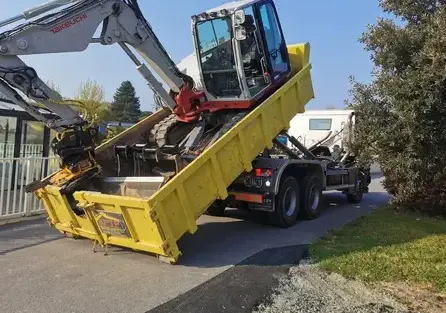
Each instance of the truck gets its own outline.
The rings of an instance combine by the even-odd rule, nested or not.
[[[48,216],[48,223],[62,233],[74,238],[87,238],[105,248],[114,245],[152,253],[168,263],[176,263],[181,255],[177,242],[186,232],[197,232],[197,219],[205,213],[212,214],[234,201],[241,207],[266,212],[274,225],[285,228],[294,225],[299,214],[315,219],[319,208],[320,191],[334,189],[343,191],[351,201],[360,201],[368,180],[365,171],[357,167],[354,156],[347,152],[340,158],[321,155],[314,149],[308,149],[287,133],[292,118],[305,111],[305,106],[314,96],[311,76],[310,43],[287,45],[273,0],[245,0],[228,3],[192,16],[193,42],[197,68],[180,70],[164,48],[135,0],[53,0],[0,23],[0,27],[25,19],[33,20],[0,34],[0,92],[58,133],[51,146],[60,161],[60,170],[27,186],[27,192],[34,192],[43,203]],[[119,45],[154,92],[155,101],[163,108],[104,143],[96,145],[97,128],[73,107],[83,107],[79,101],[64,99],[41,80],[34,69],[26,65],[18,56],[23,55],[83,51],[90,44]],[[49,119],[23,98],[23,94],[38,102],[58,117]],[[149,69],[146,62],[170,88],[168,92]],[[102,23],[102,30],[98,38],[91,37]],[[282,142],[284,137],[295,146],[290,148]],[[316,209],[308,210],[317,203]],[[142,56],[142,61],[133,51]]]
[[[368,167],[359,167],[353,154],[350,149],[354,135],[355,115],[353,109],[342,112],[328,112],[309,113],[319,117],[323,116],[327,120],[335,116],[342,115],[346,117],[343,122],[338,123],[343,126],[332,135],[332,131],[324,135],[307,147],[289,133],[296,132],[291,128],[274,139],[275,149],[266,149],[253,162],[253,170],[242,174],[228,187],[229,197],[223,201],[217,200],[207,211],[208,215],[222,216],[227,206],[255,212],[266,212],[272,225],[280,227],[289,227],[295,225],[299,217],[306,219],[315,219],[320,215],[323,192],[336,190],[345,194],[348,202],[355,204],[360,203],[364,194],[368,192],[368,187],[371,181],[370,171]],[[294,120],[308,120],[304,113],[295,115]],[[340,148],[333,144],[333,138],[340,137]]]

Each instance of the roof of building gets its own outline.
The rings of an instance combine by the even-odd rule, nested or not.
[[[5,110],[26,111],[19,106],[14,104],[8,100],[2,99],[0,97],[0,109]]]
[[[0,111],[5,115],[4,113],[10,111],[11,113],[14,112],[14,113],[26,116],[30,116],[29,113],[19,106],[15,104],[11,101],[0,97]],[[39,112],[47,116],[51,114],[48,110],[46,110],[40,109]]]
[[[344,109],[334,109],[330,110],[318,109],[305,109],[307,110],[303,113],[298,115],[300,116],[303,115],[331,115],[329,116],[336,115],[348,115],[354,112],[354,110]]]

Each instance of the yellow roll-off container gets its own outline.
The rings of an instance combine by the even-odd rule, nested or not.
[[[187,232],[193,234],[197,229],[197,220],[216,199],[224,199],[228,196],[227,187],[241,174],[252,169],[252,161],[266,148],[272,148],[272,141],[280,132],[289,128],[291,119],[296,115],[305,111],[305,106],[314,96],[311,76],[310,51],[309,43],[288,46],[293,74],[290,80],[260,105],[239,122],[235,126],[166,184],[159,188],[154,188],[151,196],[140,198],[89,191],[77,191],[72,195],[84,213],[76,214],[72,209],[67,198],[57,187],[48,186],[35,192],[43,202],[48,216],[48,222],[61,232],[74,237],[88,238],[103,246],[115,245],[156,254],[171,263],[176,263],[181,253],[176,242]],[[168,112],[158,111],[97,148],[96,157],[99,163],[106,162],[112,157],[113,145],[125,142],[137,142],[149,128],[167,116]],[[160,182],[154,177],[155,184]]]

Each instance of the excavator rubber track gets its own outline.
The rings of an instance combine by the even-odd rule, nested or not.
[[[180,123],[175,114],[171,114],[164,119],[159,123],[154,126],[150,131],[148,140],[150,144],[159,147],[161,147],[169,143],[168,136],[170,131],[176,126]]]
[[[76,214],[70,206],[70,202],[57,186],[47,186],[37,191],[37,195],[43,202],[48,215],[48,222],[61,232],[78,237],[88,238],[103,246],[114,245],[152,253],[169,263],[176,263],[181,254],[177,242],[185,233],[195,233],[198,228],[196,220],[216,201],[226,199],[228,195],[227,188],[244,172],[252,171],[252,162],[263,150],[273,148],[273,140],[282,132],[290,128],[290,122],[295,115],[305,112],[305,106],[314,96],[311,74],[310,53],[310,45],[306,44],[288,46],[293,76],[271,96],[246,115],[233,117],[235,124],[221,129],[221,137],[217,135],[215,143],[211,141],[205,150],[167,183],[162,177],[103,177],[103,185],[110,188],[114,183],[117,187],[112,190],[85,190],[74,192],[73,196],[77,206],[84,214]],[[95,152],[96,159],[101,166],[113,167],[111,160],[115,144],[123,144],[140,140],[142,135],[164,120],[169,126],[169,112],[158,111],[136,125],[98,147]]]
[[[177,119],[176,114],[171,114],[158,123],[150,130],[148,142],[152,147],[162,147],[166,145],[176,145],[192,128],[194,124],[183,123]],[[219,139],[247,114],[247,112],[241,112],[236,114],[228,114],[230,117],[228,121],[215,133],[211,133],[211,135],[205,136],[195,151],[195,153],[200,153],[210,145]]]

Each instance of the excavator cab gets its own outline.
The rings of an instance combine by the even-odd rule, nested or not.
[[[260,102],[271,94],[285,82],[290,75],[291,70],[287,47],[274,3],[270,0],[250,0],[230,3],[192,17],[192,25],[196,54],[205,93],[212,105],[211,111],[216,111],[220,109],[247,109]]]

